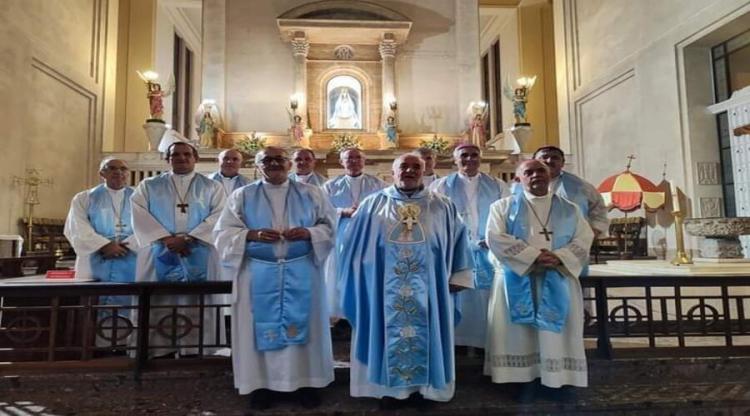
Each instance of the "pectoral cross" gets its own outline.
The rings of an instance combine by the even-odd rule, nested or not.
[[[187,203],[179,203],[175,205],[179,208],[181,213],[186,213],[189,206],[189,204]]]
[[[547,230],[547,228],[545,227],[543,227],[542,231],[539,232],[539,234],[543,234],[545,237],[546,241],[550,241],[550,235],[554,234],[553,233],[552,231]]]
[[[120,235],[121,235],[125,227],[125,224],[118,220],[118,222],[114,225],[115,229],[116,238],[114,239],[119,242]]]

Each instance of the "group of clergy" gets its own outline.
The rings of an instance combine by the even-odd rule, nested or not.
[[[208,177],[194,171],[199,151],[188,142],[176,141],[166,150],[169,172],[142,181],[135,189],[128,187],[129,173],[125,160],[105,159],[98,170],[104,183],[74,196],[64,231],[77,253],[76,276],[114,282],[152,281],[169,282],[233,281],[231,296],[215,301],[231,305],[231,337],[234,383],[240,394],[250,394],[250,407],[265,410],[282,395],[294,395],[305,408],[320,405],[319,390],[334,381],[330,321],[343,318],[352,326],[350,386],[351,396],[380,398],[383,409],[451,400],[456,387],[454,345],[484,348],[484,372],[496,383],[520,383],[514,396],[525,403],[540,395],[569,401],[575,388],[588,386],[583,341],[583,300],[579,278],[586,273],[589,249],[595,234],[607,231],[606,207],[593,186],[564,169],[564,152],[548,145],[517,166],[514,186],[480,171],[481,150],[473,144],[458,144],[452,155],[458,171],[439,179],[434,172],[436,156],[429,148],[403,154],[392,163],[393,186],[364,172],[366,157],[360,149],[344,149],[339,155],[345,174],[329,180],[315,172],[315,153],[299,148],[290,156],[283,148],[267,147],[255,154],[255,165],[263,178],[252,182],[239,173],[243,155],[230,148],[219,155],[220,170]],[[151,298],[151,354],[195,355],[201,338],[197,331],[183,331],[175,342],[165,325],[198,323],[205,340],[226,329],[212,308],[188,308],[201,302],[198,295],[159,295]],[[130,306],[128,297],[100,298],[101,304]]]

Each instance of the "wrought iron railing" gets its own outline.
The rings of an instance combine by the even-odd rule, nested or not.
[[[230,307],[215,296],[231,292],[231,282],[118,284],[94,282],[90,283],[33,285],[0,283],[0,362],[22,363],[26,362],[93,361],[101,356],[124,355],[138,378],[154,356],[165,351],[187,351],[200,358],[209,357],[217,349],[230,347],[224,317]],[[643,356],[658,357],[683,356],[750,356],[750,277],[617,276],[581,278],[582,287],[594,289],[585,300],[587,308],[584,337],[594,348],[589,349],[589,355],[605,359]],[[105,296],[125,296],[133,301],[122,306],[98,305],[98,299]],[[190,296],[190,302],[183,304],[170,303],[164,296]],[[158,336],[160,343],[153,342]]]

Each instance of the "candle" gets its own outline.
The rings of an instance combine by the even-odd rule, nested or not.
[[[672,211],[673,213],[677,213],[681,212],[679,190],[674,181],[669,180],[670,185],[672,202]]]

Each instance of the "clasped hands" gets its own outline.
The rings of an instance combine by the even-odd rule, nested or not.
[[[281,231],[275,230],[270,228],[256,229],[249,230],[245,240],[266,243],[274,243],[284,239],[292,241],[309,240],[311,239],[310,231],[304,227],[296,227]]]
[[[160,240],[167,248],[169,251],[182,256],[189,256],[191,252],[189,245],[193,240],[190,236],[183,234],[178,235],[165,237]]]
[[[359,205],[355,205],[349,208],[345,208],[340,211],[340,216],[344,218],[349,218],[353,216],[356,211]]]
[[[128,254],[129,248],[127,247],[128,243],[115,241],[111,241],[99,249],[102,255],[105,259],[110,259],[124,256]]]
[[[541,252],[537,258],[536,257],[535,263],[543,267],[548,268],[554,268],[562,264],[561,260],[552,252],[546,249],[541,249]]]

